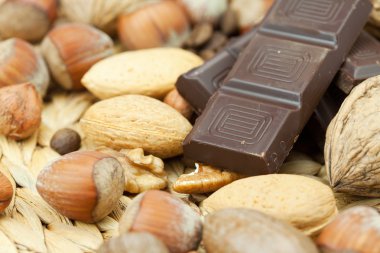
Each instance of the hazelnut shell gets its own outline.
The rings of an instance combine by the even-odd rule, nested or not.
[[[41,121],[42,103],[41,99],[34,86],[30,83],[25,83],[16,85],[4,87],[0,89],[0,133],[17,140],[24,139],[31,136],[39,127]]]
[[[44,200],[59,212],[69,218],[89,223],[93,223],[102,219],[106,216],[114,209],[123,193],[124,185],[124,172],[119,162],[114,158],[108,155],[98,152],[92,151],[78,151],[63,156],[45,167],[40,173],[37,180],[37,189]]]
[[[10,39],[0,42],[0,88],[7,86],[21,83],[30,82],[34,85],[41,96],[44,96],[47,90],[50,80],[49,73],[41,54],[34,49],[32,45],[23,40],[14,38],[15,39]]]
[[[7,208],[11,201],[13,196],[13,188],[11,183],[5,175],[0,172],[0,212],[2,212]]]
[[[150,190],[137,196],[129,206],[120,221],[119,228],[121,234],[131,232],[147,232],[152,234],[162,241],[172,253],[182,253],[197,249],[201,239],[202,224],[200,219],[200,215],[179,199],[166,192],[154,190]]]
[[[48,64],[50,70],[55,80],[64,88],[70,90],[80,90],[85,88],[81,84],[81,79],[86,72],[97,62],[113,54],[113,43],[111,38],[103,32],[91,26],[83,24],[75,24],[71,23],[58,26],[51,30],[42,42],[42,52]]]

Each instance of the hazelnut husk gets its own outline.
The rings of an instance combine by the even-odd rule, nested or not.
[[[372,253],[376,253],[380,252],[380,216],[376,209],[362,206],[358,206],[346,210],[342,212],[328,225],[323,229],[316,241],[319,247],[325,252],[349,252]]]
[[[120,14],[118,22],[118,34],[121,42],[124,48],[129,50],[133,50],[157,47],[168,46],[174,47],[181,46],[189,34],[190,25],[184,10],[176,1],[166,0],[160,1],[146,4],[135,10],[128,13]]]
[[[118,161],[111,156],[95,151],[77,151],[63,156],[45,167],[38,176],[37,181],[37,190],[44,200],[61,214],[73,219],[89,223],[93,223],[99,221],[109,214],[116,206],[123,193],[124,185],[124,172],[122,167]]]
[[[120,234],[131,232],[147,232],[152,234],[162,241],[172,253],[182,253],[197,249],[201,239],[202,224],[199,214],[195,212],[192,208],[179,199],[166,192],[155,190],[151,190],[140,194],[130,203],[120,221],[119,226]]]
[[[193,113],[193,111],[189,103],[179,94],[177,89],[174,89],[166,95],[163,102],[169,105],[182,114],[185,118],[190,119]]]
[[[153,235],[148,233],[142,232],[140,233],[136,232],[134,233],[130,233],[124,234],[114,238],[112,238],[103,244],[97,251],[99,253],[159,253],[169,253],[169,251],[165,245]]]
[[[13,188],[11,183],[9,180],[4,174],[0,172],[0,212],[2,212],[7,208],[11,201],[13,196]]]
[[[57,0],[4,0],[0,2],[0,37],[5,38],[5,39],[15,37],[27,40],[28,41],[35,42],[41,40],[48,31],[51,25],[57,16]]]
[[[10,39],[0,42],[0,88],[7,86],[21,83],[30,82],[34,85],[41,96],[44,96],[47,90],[50,80],[49,73],[42,56],[39,52],[34,49],[32,45],[23,40],[14,38],[15,39]]]
[[[25,83],[16,85],[0,88],[0,133],[14,139],[19,140],[24,139],[29,137],[39,128],[41,120],[42,104],[41,99],[34,86],[30,83]]]
[[[319,253],[311,239],[295,228],[284,222],[255,210],[239,208],[234,209],[223,209],[205,217],[203,237],[203,243],[208,253],[244,253],[255,252],[276,253],[280,252],[289,253]]]
[[[64,24],[56,27],[50,31],[43,41],[41,46],[42,52],[48,64],[48,66],[55,80],[64,88],[68,90],[79,90],[84,89],[81,83],[81,79],[86,72],[97,62],[113,54],[113,41],[107,34],[91,26],[83,24]]]
[[[74,130],[68,128],[64,128],[59,130],[52,136],[50,143],[51,148],[57,152],[62,155],[64,155],[68,153],[76,151],[80,148],[81,144],[81,138],[79,134]]]

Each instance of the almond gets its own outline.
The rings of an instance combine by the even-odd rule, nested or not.
[[[125,95],[101,101],[90,107],[81,120],[82,129],[90,146],[98,147],[105,146],[116,150],[140,148],[153,155],[162,158],[166,158],[176,156],[182,154],[182,142],[192,127],[188,120],[170,106],[158,100],[146,96],[136,95]]]

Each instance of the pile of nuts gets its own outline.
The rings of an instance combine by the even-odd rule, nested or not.
[[[47,163],[36,178],[35,189],[44,200],[60,214],[70,219],[87,223],[99,223],[113,211],[124,194],[133,198],[120,219],[118,235],[104,242],[97,251],[102,253],[125,252],[189,253],[194,252],[301,252],[350,252],[371,253],[380,252],[380,217],[377,211],[379,204],[372,204],[367,197],[380,198],[380,119],[379,115],[380,77],[371,78],[356,87],[346,99],[326,132],[325,167],[306,155],[292,154],[281,169],[280,174],[251,177],[222,170],[211,166],[189,162],[182,158],[182,142],[191,130],[194,115],[191,107],[179,94],[175,88],[176,78],[216,55],[235,36],[248,31],[258,24],[272,4],[271,0],[62,0],[0,0],[0,134],[6,140],[20,143],[36,138],[40,148],[44,145],[39,139],[46,125],[46,111],[51,98],[58,94],[68,96],[82,92],[90,95],[93,102],[74,125],[64,125],[43,137],[50,151],[58,158]],[[0,211],[8,214],[18,188],[25,187],[2,169],[2,151],[0,146]],[[371,21],[371,29],[378,30],[378,12],[374,10]],[[182,169],[168,167],[178,163]]]

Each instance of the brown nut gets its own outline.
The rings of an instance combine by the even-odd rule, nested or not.
[[[50,142],[50,144],[51,148],[59,153],[59,154],[64,155],[68,153],[76,151],[80,148],[81,142],[81,138],[79,134],[75,131],[71,129],[67,128],[65,128],[57,131],[53,136]]]
[[[86,72],[97,62],[113,54],[113,43],[110,37],[101,31],[88,25],[80,24],[64,24],[52,29],[45,38],[42,43],[42,52],[47,62],[52,75],[59,84],[66,89],[71,90],[79,90],[84,88],[81,84],[81,79]]]
[[[368,79],[357,86],[351,91],[350,95],[346,98],[335,117],[330,124],[326,133],[326,140],[324,156],[326,159],[326,169],[331,186],[338,192],[342,192],[360,196],[375,197],[380,197],[380,142],[378,141],[380,137],[380,114],[379,110],[380,82],[380,76],[376,76]]]
[[[166,95],[163,102],[169,105],[182,114],[185,118],[190,119],[193,113],[193,111],[189,103],[179,94],[177,89],[174,89]]]
[[[0,37],[7,38],[17,37],[23,39],[33,42],[40,40],[49,30],[50,26],[57,16],[57,0],[4,0],[0,2]]]
[[[8,179],[4,174],[0,172],[0,212],[2,212],[7,208],[11,201],[13,196],[13,189],[12,185]]]
[[[202,226],[200,216],[194,210],[179,199],[168,193],[163,191],[151,190],[137,196],[128,207],[121,219],[119,227],[120,233],[133,232],[147,232],[153,234],[165,244],[172,253],[182,253],[197,249],[201,238],[201,234]]]
[[[369,207],[360,206],[351,208],[344,211],[340,214],[326,227],[322,231],[317,240],[317,244],[323,249],[342,252],[344,251],[366,253],[376,253],[380,252],[380,218],[379,213],[374,209]]]
[[[62,214],[72,219],[90,223],[96,222],[102,219],[110,213],[116,206],[120,197],[122,196],[124,187],[124,174],[123,169],[118,161],[114,158],[108,155],[99,152],[91,151],[78,151],[66,155],[46,166],[40,173],[37,180],[37,190],[46,202]]]
[[[38,92],[43,96],[44,96],[49,85],[50,79],[48,71],[42,56],[28,43],[20,39],[10,39],[0,42],[0,88],[7,86],[26,82],[30,82],[35,85]]]
[[[150,48],[164,46],[171,46],[173,47],[180,46],[186,38],[189,32],[189,22],[184,11],[179,4],[174,1],[164,0],[145,5],[130,13],[123,14],[119,16],[118,25],[118,34],[124,48],[131,50]]]
[[[30,83],[21,84],[5,87],[0,89],[0,133],[14,139],[18,140],[26,138],[30,136],[39,128],[41,120],[42,103],[41,99],[34,86]]]
[[[143,233],[145,232],[140,233],[136,232],[137,233],[128,233],[111,239],[104,243],[97,251],[99,253],[159,253],[169,253],[169,251],[165,245],[153,235],[148,233]]]
[[[174,182],[173,188],[176,192],[188,194],[193,194],[206,193],[213,192],[230,183],[244,176],[236,173],[226,171],[222,171],[219,169],[210,166],[203,165],[199,164],[197,169],[194,173],[187,174],[183,174]]]
[[[294,228],[286,223],[254,210],[244,209],[224,209],[213,214],[206,216],[204,225],[203,240],[204,245],[208,253],[242,253],[255,252],[276,253],[280,252],[287,253],[318,253],[317,249],[311,240],[300,231]]]

